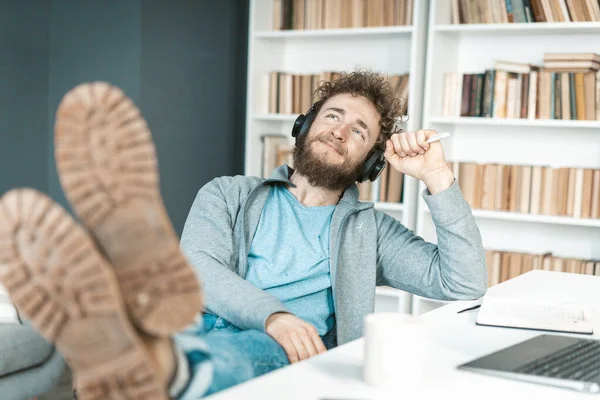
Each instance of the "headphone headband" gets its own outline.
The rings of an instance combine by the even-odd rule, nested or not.
[[[363,170],[358,180],[359,182],[363,182],[367,180],[375,181],[386,167],[386,163],[384,155],[384,150],[379,147],[374,147],[366,159]],[[300,139],[307,134],[318,112],[323,100],[319,100],[310,107],[306,114],[300,114],[295,121],[292,130],[292,135],[295,139],[296,147]]]

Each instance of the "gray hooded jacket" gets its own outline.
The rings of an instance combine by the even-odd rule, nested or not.
[[[362,336],[363,317],[374,311],[375,290],[377,285],[387,285],[425,297],[446,300],[460,300],[475,299],[483,296],[487,288],[487,272],[485,255],[479,230],[468,204],[463,197],[458,185],[455,181],[450,188],[434,195],[425,190],[422,195],[429,208],[436,228],[438,240],[437,245],[425,241],[392,217],[375,209],[372,202],[358,202],[358,189],[355,184],[345,191],[332,216],[330,244],[330,267],[335,310],[337,343],[342,344]],[[264,331],[266,319],[274,312],[288,311],[282,302],[244,279],[247,272],[247,256],[272,183],[285,183],[293,186],[289,180],[292,170],[283,165],[275,169],[270,179],[244,176],[222,177],[214,179],[199,190],[187,218],[181,240],[181,248],[195,267],[202,282],[206,311],[222,317],[242,329],[256,329]]]

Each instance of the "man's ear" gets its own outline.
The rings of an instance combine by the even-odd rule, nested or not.
[[[377,147],[379,147],[385,150],[385,144],[387,140],[387,137],[382,133],[380,133],[379,136],[376,141],[371,150],[372,151]]]

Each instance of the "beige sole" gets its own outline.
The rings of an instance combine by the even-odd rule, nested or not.
[[[17,309],[46,339],[54,343],[59,352],[65,357],[77,379],[78,398],[86,400],[115,399],[169,399],[152,359],[128,319],[113,271],[95,247],[91,239],[79,225],[61,208],[44,195],[32,189],[18,189],[6,193],[0,201],[0,280],[9,292]]]
[[[56,114],[55,137],[56,162],[61,184],[74,210],[90,231],[116,271],[128,311],[137,327],[152,335],[164,336],[182,329],[193,322],[202,305],[199,282],[191,266],[179,250],[179,241],[166,212],[159,189],[159,177],[155,148],[147,124],[132,101],[118,88],[100,82],[79,85],[64,96]]]

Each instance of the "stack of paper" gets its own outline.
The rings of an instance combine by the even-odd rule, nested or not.
[[[521,328],[563,332],[592,334],[592,312],[589,305],[568,303],[544,302],[532,300],[505,298],[485,296],[482,303],[476,323],[480,325]]]

